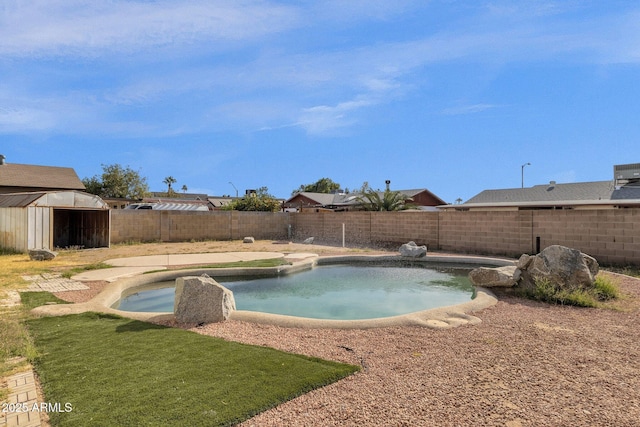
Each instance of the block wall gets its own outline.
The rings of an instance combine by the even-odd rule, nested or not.
[[[223,211],[209,212],[116,210],[111,211],[111,242],[148,241],[229,240],[252,236],[258,239],[290,239],[300,241],[308,237],[315,237],[318,243],[341,245],[344,224],[346,246],[360,246],[404,243],[412,240],[419,244],[426,244],[432,250],[516,257],[523,253],[532,253],[549,245],[558,244],[573,247],[593,256],[602,263],[621,265],[640,265],[640,209],[614,209],[610,210],[543,210],[496,212],[458,212],[452,211],[430,212],[345,212],[339,213],[323,212],[281,213]]]
[[[511,256],[518,256],[524,253],[531,253],[534,249],[531,238],[532,216],[532,211],[494,212],[484,211],[476,212],[472,211],[466,212],[445,211],[438,213],[439,221],[439,249],[446,251]]]
[[[173,242],[196,240],[220,240],[241,239],[247,236],[251,236],[260,239],[279,239],[286,238],[289,214],[285,213],[253,212],[223,211],[206,212],[180,211],[127,210],[111,210],[111,243],[118,243],[133,241],[148,242],[152,241]]]

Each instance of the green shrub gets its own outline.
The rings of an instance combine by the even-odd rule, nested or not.
[[[617,286],[609,279],[598,275],[592,288],[584,289],[573,289],[575,290],[562,289],[554,283],[545,278],[534,278],[535,287],[531,290],[524,292],[524,296],[536,300],[554,304],[569,305],[583,307],[597,307],[600,301],[605,301],[618,298],[619,294]]]
[[[594,292],[596,295],[598,300],[603,301],[607,301],[612,299],[616,299],[620,297],[620,293],[618,288],[616,284],[610,279],[602,276],[598,276],[595,281],[594,286]]]

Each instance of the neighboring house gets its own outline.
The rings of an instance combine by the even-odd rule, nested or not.
[[[164,199],[171,198],[185,200],[195,200],[206,201],[210,197],[206,194],[198,193],[188,193],[180,191],[176,191],[174,190],[171,197],[168,197],[167,192],[152,192],[149,194],[149,198],[159,198]]]
[[[142,201],[130,204],[125,209],[168,210],[205,211],[213,210],[213,206],[206,198],[202,200],[198,198],[157,198],[151,197],[149,198],[143,198]]]
[[[225,206],[229,205],[232,202],[237,199],[239,199],[237,197],[225,196],[209,196],[208,199],[209,203],[213,206],[214,210],[219,210]]]
[[[123,209],[127,208],[131,203],[137,203],[141,200],[136,199],[122,198],[115,198],[103,197],[102,199],[107,203],[110,209]]]
[[[199,210],[210,210],[207,202],[209,197],[205,194],[175,192],[173,197],[167,198],[167,192],[152,192],[149,197],[142,199],[114,198],[103,198],[109,205],[111,209],[133,209],[128,207],[133,204],[148,203],[158,203],[158,201],[162,200],[166,203],[171,203],[175,206],[177,204],[182,205],[183,201],[190,205],[194,203],[207,206],[207,209],[196,209]],[[188,209],[178,209],[181,210],[194,210],[190,208]],[[175,209],[167,209],[170,210],[177,210]]]
[[[316,210],[347,211],[360,210],[360,203],[359,199],[362,195],[359,193],[323,193],[301,192],[296,194],[284,202],[284,206],[285,210],[294,210],[298,211],[311,209]],[[407,198],[407,203],[412,205],[421,210],[429,210],[436,209],[436,206],[442,205],[446,202],[426,189],[413,189],[411,190],[398,190],[399,193],[404,194]],[[378,192],[381,196],[384,192]]]
[[[0,194],[7,193],[32,192],[39,191],[76,190],[81,191],[85,191],[85,186],[72,168],[62,167],[44,166],[17,164],[6,163],[4,156],[0,155]]]
[[[488,190],[483,191],[462,204],[447,205],[440,208],[451,210],[520,210],[543,209],[595,209],[640,208],[640,164],[614,165],[614,179],[609,181],[584,182],[578,183],[559,184],[554,181],[544,185],[538,185],[528,188],[523,188]]]

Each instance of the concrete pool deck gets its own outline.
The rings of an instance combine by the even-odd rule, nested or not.
[[[187,275],[199,275],[212,272],[210,268],[199,268],[194,266],[233,262],[283,258],[292,264],[283,266],[260,268],[230,268],[214,269],[217,275],[229,275],[257,273],[287,274],[329,262],[392,260],[408,260],[399,256],[379,255],[335,256],[323,257],[310,253],[244,252],[228,252],[224,253],[158,255],[123,258],[105,261],[114,268],[87,271],[71,278],[78,281],[106,281],[110,283],[102,292],[88,302],[72,304],[49,305],[36,308],[32,312],[42,315],[61,315],[95,311],[115,314],[143,321],[166,320],[173,319],[173,313],[153,313],[121,311],[111,308],[120,298],[124,291],[158,281],[170,280]],[[437,308],[391,317],[361,320],[329,320],[305,318],[239,310],[232,313],[229,319],[290,327],[315,328],[350,328],[357,329],[412,325],[443,329],[470,324],[478,324],[482,320],[470,314],[497,304],[497,299],[489,290],[477,288],[476,298],[463,304]],[[508,265],[514,262],[510,260],[482,257],[428,255],[424,258],[409,259],[413,262],[482,265]],[[187,267],[193,265],[193,269],[170,269],[177,266]]]

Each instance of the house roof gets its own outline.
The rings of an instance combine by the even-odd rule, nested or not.
[[[473,197],[463,204],[459,205],[451,205],[447,207],[463,208],[486,207],[505,207],[512,206],[531,207],[535,206],[582,205],[640,204],[640,183],[630,183],[620,186],[616,186],[613,181],[590,182],[559,184],[552,182],[548,184],[524,188],[489,190],[485,190]]]
[[[325,193],[303,192],[295,194],[284,203],[289,203],[296,198],[303,197],[315,202],[319,206],[348,206],[358,204],[358,198],[363,194],[359,193],[351,193],[347,194],[343,193]],[[407,198],[411,198],[424,191],[444,205],[444,201],[426,189],[410,189],[408,190],[398,190],[398,192],[407,196]],[[379,191],[378,194],[381,195],[385,192]]]
[[[41,189],[50,189],[84,190],[85,186],[79,178],[73,168],[47,166],[29,165],[6,163],[0,166],[0,187],[29,187]]]

